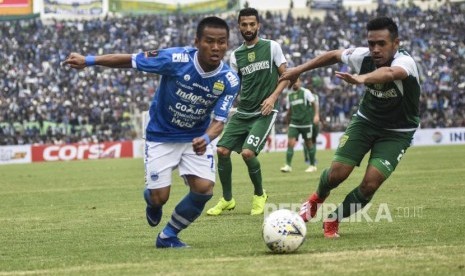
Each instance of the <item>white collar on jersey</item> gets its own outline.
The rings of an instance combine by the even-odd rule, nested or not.
[[[205,72],[201,67],[198,61],[198,51],[196,51],[194,55],[194,65],[196,69],[201,76],[202,77],[209,77],[213,76],[217,74],[222,70],[223,66],[223,61],[221,61],[219,66],[214,70],[209,72]]]

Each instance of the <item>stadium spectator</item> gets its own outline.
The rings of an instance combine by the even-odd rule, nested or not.
[[[155,244],[157,248],[187,247],[178,237],[179,232],[188,227],[202,212],[207,201],[211,199],[216,175],[214,169],[213,148],[210,144],[222,131],[235,97],[240,87],[239,77],[222,61],[228,47],[229,28],[225,20],[216,17],[206,17],[199,22],[196,33],[195,44],[196,48],[188,47],[174,47],[143,52],[136,54],[111,54],[85,57],[76,53],[71,53],[63,63],[74,69],[92,68],[93,64],[114,68],[132,68],[149,73],[154,73],[164,76],[150,107],[150,119],[147,125],[145,151],[145,183],[144,198],[147,204],[146,215],[148,224],[153,227],[159,225],[162,215],[162,208],[168,200],[171,188],[172,171],[178,167],[181,176],[190,189],[189,193],[178,203],[173,212],[170,220],[158,235]],[[107,106],[94,105],[89,118],[105,117]],[[92,86],[94,82],[90,79],[88,85]],[[212,112],[214,119],[209,119]],[[103,133],[109,129],[102,129]],[[114,127],[119,124],[110,124]],[[116,115],[122,118],[122,114]]]
[[[164,48],[176,45],[191,45],[194,40],[196,23],[199,19],[199,15],[167,15],[169,16],[151,15],[82,20],[42,20],[38,18],[7,21],[0,21],[0,32],[2,36],[0,47],[0,145],[24,143],[52,143],[60,132],[65,132],[62,139],[65,143],[95,141],[115,141],[133,139],[140,133],[140,114],[148,108],[148,104],[159,85],[159,79],[142,73],[95,67],[75,73],[59,65],[69,53],[78,49],[89,53],[102,54],[113,52],[138,52],[141,48]],[[325,18],[295,17],[287,11],[283,14],[268,11],[261,19],[264,23],[260,33],[263,38],[274,38],[281,45],[290,68],[334,47],[345,48],[363,43],[363,22],[379,14],[387,15],[400,22],[399,29],[404,35],[402,46],[408,49],[418,63],[422,82],[421,115],[420,127],[425,128],[464,126],[465,86],[465,33],[463,11],[458,4],[447,2],[437,8],[423,10],[414,6],[403,7],[381,4],[376,11],[353,10],[349,8],[328,11]],[[363,91],[359,86],[353,86],[341,82],[325,69],[317,69],[302,76],[303,84],[313,87],[320,97],[322,131],[342,131],[347,125],[351,112],[350,106],[356,106]],[[235,48],[242,43],[242,37],[233,31],[230,41],[231,47]],[[343,99],[342,108],[334,117],[336,97]],[[283,131],[284,122],[282,116],[277,116],[276,131]],[[232,15],[227,19],[230,26],[235,26],[237,18]],[[332,70],[345,71],[345,67],[333,66]],[[99,81],[89,84],[97,74]],[[342,93],[335,93],[334,89],[343,89]],[[179,29],[172,26],[184,26]]]
[[[397,24],[390,17],[378,17],[369,21],[366,26],[368,47],[354,47],[329,51],[283,73],[280,80],[295,82],[302,72],[331,65],[342,62],[348,65],[353,69],[354,73],[336,72],[337,77],[353,85],[359,85],[363,84],[366,90],[356,114],[352,118],[344,134],[341,138],[332,163],[329,169],[325,169],[321,175],[317,189],[301,207],[300,215],[306,222],[314,217],[319,206],[330,195],[330,191],[338,186],[349,177],[355,166],[359,166],[365,155],[370,152],[367,168],[361,184],[350,192],[338,207],[324,222],[324,236],[328,238],[338,238],[339,224],[341,220],[357,212],[367,205],[383,182],[390,176],[411,144],[415,132],[419,125],[419,111],[420,83],[417,65],[414,60],[405,50],[399,49],[400,43]]]
[[[251,215],[259,215],[264,213],[265,204],[268,197],[262,186],[262,174],[259,161],[257,156],[263,148],[277,117],[279,101],[279,97],[286,86],[287,82],[278,83],[278,78],[286,69],[286,60],[279,44],[273,40],[265,40],[258,36],[261,25],[258,11],[252,7],[240,10],[237,21],[244,43],[232,52],[230,60],[231,67],[238,72],[241,79],[240,101],[235,114],[230,118],[223,134],[217,144],[218,172],[223,192],[223,196],[215,206],[207,210],[207,214],[216,216],[221,214],[224,210],[233,210],[236,204],[232,194],[232,168],[231,153],[235,151],[241,155],[247,167],[249,176],[254,188],[252,203]]]

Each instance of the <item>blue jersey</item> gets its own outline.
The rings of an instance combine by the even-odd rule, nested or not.
[[[156,142],[177,142],[182,143],[191,142],[193,138],[202,136],[208,127],[212,117],[216,120],[226,122],[228,114],[240,87],[240,82],[236,73],[226,64],[222,62],[216,70],[209,72],[204,72],[200,66],[197,57],[197,49],[188,47],[176,47],[140,53],[132,55],[132,66],[138,70],[161,75],[160,83],[150,107],[150,119],[146,129],[146,140]]]

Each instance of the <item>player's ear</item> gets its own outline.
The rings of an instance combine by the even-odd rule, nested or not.
[[[194,44],[196,48],[199,48],[199,42],[200,42],[198,38],[196,37],[194,41]]]
[[[398,37],[394,39],[394,46],[397,50],[398,49],[400,44],[400,40]]]

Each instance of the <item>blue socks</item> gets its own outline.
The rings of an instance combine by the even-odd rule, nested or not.
[[[203,210],[205,206],[206,202],[212,198],[212,195],[207,195],[195,193],[191,191],[178,203],[173,212],[170,220],[163,230],[160,234],[160,237],[163,238],[176,237],[180,231],[186,228],[194,221],[199,217]]]

